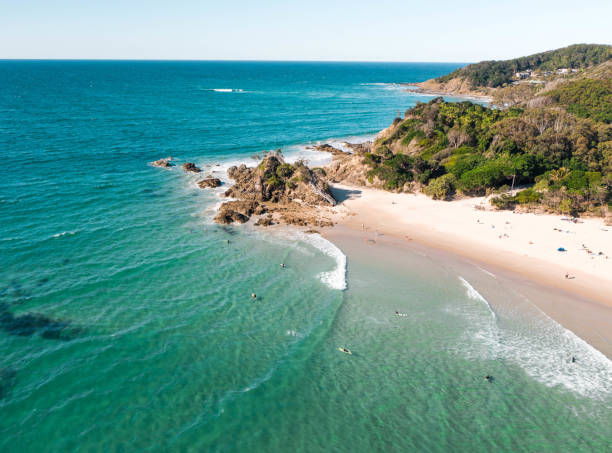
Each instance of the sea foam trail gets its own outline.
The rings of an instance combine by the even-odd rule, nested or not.
[[[242,89],[223,88],[222,88],[212,88],[214,89],[210,89],[207,91],[221,92],[225,93],[238,92],[244,92],[244,90]]]
[[[474,300],[484,302],[487,306],[490,312],[494,318],[496,317],[495,313],[492,308],[488,301],[466,280],[463,277],[459,276],[459,280],[461,281],[463,285],[466,289],[468,297]]]
[[[287,232],[285,237],[296,240],[299,240],[315,248],[334,259],[335,265],[334,270],[318,273],[317,277],[322,282],[332,289],[345,290],[347,287],[346,273],[347,269],[347,257],[338,247],[318,234],[308,234],[295,230]]]
[[[308,242],[332,258],[336,261],[336,267],[332,271],[324,272],[317,274],[321,281],[333,289],[344,290],[347,288],[346,276],[347,260],[346,255],[335,245],[318,234],[314,234],[310,235],[305,235]]]
[[[528,375],[548,387],[562,387],[583,396],[595,399],[607,399],[612,397],[612,362],[606,356],[538,309],[536,313],[509,312],[499,321],[486,299],[463,278],[459,278],[466,290],[467,296],[472,300],[486,303],[493,317],[481,312],[464,308],[464,315],[468,316],[472,325],[465,338],[466,343],[460,347],[462,351],[487,359],[502,359],[518,365]],[[576,364],[571,362],[572,355],[577,358]]]

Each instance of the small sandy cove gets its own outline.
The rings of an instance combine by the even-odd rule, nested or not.
[[[339,204],[335,209],[335,221],[354,229],[393,235],[407,241],[414,241],[463,256],[477,262],[508,270],[534,282],[566,291],[598,303],[608,308],[612,307],[612,227],[605,226],[602,219],[580,219],[578,223],[573,223],[563,216],[520,213],[492,210],[487,198],[472,198],[449,202],[433,200],[422,194],[398,194],[374,189],[334,184],[331,189]]]

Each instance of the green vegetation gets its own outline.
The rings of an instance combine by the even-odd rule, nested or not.
[[[567,111],[583,118],[590,118],[596,121],[600,121],[608,123],[612,123],[612,79],[601,80],[584,79],[566,83],[555,89],[544,94],[555,103],[564,106]]]
[[[473,88],[480,87],[498,87],[511,82],[515,73],[527,70],[553,71],[560,68],[583,69],[612,59],[612,46],[606,45],[584,44],[578,44],[511,60],[497,61],[485,61],[469,65],[436,79],[439,82],[447,82],[455,77],[468,78]]]
[[[278,177],[284,179],[284,178],[288,178],[292,176],[296,168],[289,164],[285,163],[283,163],[276,168],[276,172],[275,172]]]
[[[424,190],[425,193],[435,199],[447,200],[454,195],[456,188],[456,177],[451,173],[449,173],[431,180],[428,186]]]
[[[481,195],[515,186],[533,186],[514,195],[503,195],[494,199],[494,204],[499,207],[511,208],[520,205],[543,205],[552,210],[567,213],[574,213],[588,210],[602,213],[612,202],[612,125],[596,120],[602,116],[595,112],[610,113],[610,109],[597,107],[600,100],[586,95],[588,83],[559,94],[559,103],[567,103],[573,99],[579,105],[588,107],[589,115],[553,108],[510,109],[504,110],[487,108],[470,102],[448,103],[437,97],[428,103],[420,103],[406,112],[405,117],[374,143],[372,153],[364,155],[364,163],[370,167],[368,175],[371,183],[377,178],[386,190],[402,190],[421,187],[425,193],[437,199],[448,199],[456,192],[471,195]],[[592,101],[582,103],[583,97]]]

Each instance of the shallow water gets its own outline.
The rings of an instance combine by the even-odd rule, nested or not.
[[[361,248],[287,230],[257,231],[247,226],[222,228],[210,222],[221,191],[197,190],[195,176],[151,167],[146,163],[168,155],[198,163],[207,173],[223,177],[226,167],[264,149],[282,148],[289,158],[305,158],[316,164],[327,157],[304,149],[311,142],[368,137],[389,124],[396,113],[426,98],[405,92],[392,82],[419,81],[447,72],[458,65],[405,64],[146,62],[0,62],[0,148],[6,161],[0,172],[0,439],[0,451],[150,450],[237,451],[336,450],[603,451],[610,434],[610,363],[507,288],[496,291],[486,274],[415,253],[401,256],[361,254]],[[562,362],[570,348],[581,357],[580,368]],[[337,351],[341,345],[353,349],[352,357]],[[491,385],[481,378],[488,372],[497,378]],[[495,301],[486,291],[502,294]],[[409,316],[393,317],[395,309]]]

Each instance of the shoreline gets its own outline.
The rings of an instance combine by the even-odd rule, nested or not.
[[[439,96],[450,96],[458,98],[463,98],[467,100],[476,100],[491,103],[493,102],[493,97],[478,93],[463,93],[441,90],[425,88],[420,85],[422,82],[417,83],[411,83],[401,84],[407,87],[412,87],[416,89],[406,89],[406,91],[413,93],[426,95]]]
[[[580,225],[559,220],[562,216],[527,214],[515,214],[509,211],[480,211],[473,208],[478,199],[470,199],[451,202],[434,201],[421,194],[399,194],[367,188],[333,184],[332,191],[339,201],[334,220],[339,226],[323,229],[322,235],[333,242],[333,237],[339,234],[354,234],[368,240],[373,247],[379,239],[394,240],[400,253],[408,245],[415,244],[440,253],[446,253],[498,275],[535,296],[532,301],[538,308],[612,359],[612,292],[605,288],[612,288],[612,258],[598,255],[592,256],[583,251],[567,246],[567,252],[558,252],[550,245],[571,236],[574,243],[584,242],[605,246],[605,241],[612,245],[612,228],[594,219],[587,219]],[[567,233],[552,230],[556,224],[579,231]],[[568,271],[573,279],[563,278]],[[532,245],[525,237],[533,237]],[[603,224],[599,231],[597,222]]]

